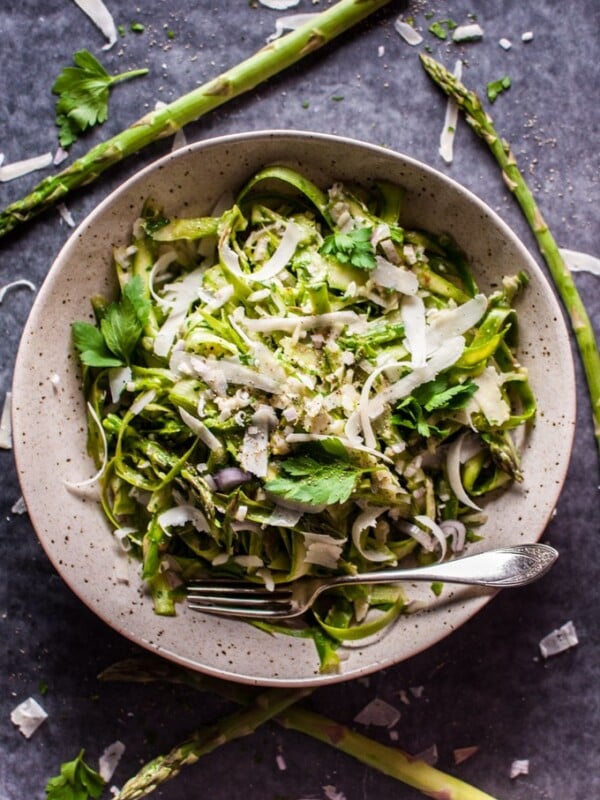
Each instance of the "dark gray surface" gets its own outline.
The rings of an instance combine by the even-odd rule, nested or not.
[[[560,245],[598,255],[598,35],[600,19],[598,0],[574,0],[566,6],[550,1],[393,3],[357,30],[245,97],[223,107],[187,129],[188,141],[244,130],[278,127],[346,134],[409,154],[455,177],[498,211],[539,260],[533,239],[483,144],[460,122],[454,164],[446,167],[436,152],[446,102],[421,71],[416,54],[426,43],[449,66],[459,54],[466,60],[465,81],[482,93],[488,81],[509,73],[514,86],[492,106],[496,124],[510,141]],[[562,553],[551,573],[531,587],[499,595],[474,619],[427,652],[367,679],[319,689],[307,703],[348,724],[369,700],[380,696],[401,709],[397,745],[415,754],[436,743],[440,767],[505,800],[590,800],[600,795],[600,650],[598,616],[598,465],[587,396],[578,360],[578,419],[573,457],[557,512],[544,537]],[[99,684],[96,673],[120,657],[141,652],[99,621],[65,587],[40,548],[27,516],[10,511],[20,494],[11,453],[0,450],[0,468],[3,477],[0,520],[0,640],[0,799],[19,800],[43,798],[46,779],[84,746],[93,764],[106,745],[120,738],[128,747],[113,781],[119,785],[141,765],[229,707],[217,699],[163,686],[128,686]],[[144,34],[128,33],[112,50],[102,54],[103,37],[73,3],[4,0],[1,6],[0,147],[9,162],[56,148],[51,83],[76,49],[89,48],[113,71],[148,65],[151,75],[114,91],[109,121],[73,147],[73,157],[133,121],[160,99],[168,101],[256,50],[271,32],[279,13],[238,0],[181,2],[106,0],[119,23],[144,22]],[[349,800],[419,797],[417,792],[301,735],[268,726],[253,735],[221,749],[156,793],[165,800],[190,800],[197,797],[258,799],[326,797],[324,786],[334,786]],[[70,230],[53,211],[0,244],[0,285],[23,276],[39,285]],[[19,338],[34,296],[23,288],[8,295],[0,307],[0,397],[9,389]],[[67,202],[77,222],[129,174],[171,148],[167,140],[113,170]],[[458,47],[427,34],[428,12],[464,23],[473,11],[486,32],[483,41]],[[11,708],[31,694],[41,700],[50,717],[28,742],[9,721]],[[539,657],[538,639],[571,619],[580,637],[580,646],[545,662]],[[392,22],[402,13],[413,14],[426,39],[421,48],[410,48],[395,33]],[[578,272],[575,280],[597,325],[600,309],[598,277]],[[29,176],[0,186],[1,206],[23,194],[39,177]],[[517,758],[530,759],[530,775],[509,780],[510,763]],[[478,745],[477,755],[455,767],[453,748]],[[423,685],[422,697],[403,704],[400,692]],[[302,0],[293,12],[320,10],[327,3]],[[370,728],[369,735],[390,743],[389,731]],[[497,43],[502,36],[513,40],[507,53]],[[522,44],[521,33],[533,30],[532,42]],[[286,771],[276,766],[277,753],[284,755]],[[561,376],[547,375],[561,392]]]

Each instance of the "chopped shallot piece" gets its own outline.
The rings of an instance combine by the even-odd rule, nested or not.
[[[521,775],[529,775],[529,760],[525,759],[519,759],[513,761],[511,765],[510,772],[510,778],[513,779]]]
[[[547,658],[565,651],[578,644],[578,639],[575,628],[572,621],[568,621],[558,629],[556,629],[542,639],[539,643],[540,650],[543,657]]]
[[[401,716],[400,711],[390,704],[380,698],[376,698],[369,703],[355,716],[354,721],[360,724],[391,728],[396,725]]]
[[[11,713],[11,720],[19,729],[25,738],[29,739],[48,716],[46,712],[34,698],[29,697],[15,708]]]

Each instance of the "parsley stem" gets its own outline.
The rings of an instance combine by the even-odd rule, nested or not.
[[[110,85],[126,81],[134,78],[144,76],[150,71],[146,68],[141,68],[125,72],[119,74],[111,77],[110,81]]]

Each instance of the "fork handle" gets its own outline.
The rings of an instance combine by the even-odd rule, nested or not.
[[[516,545],[492,550],[449,561],[412,569],[388,569],[354,575],[335,576],[328,585],[388,583],[398,581],[436,581],[492,587],[516,587],[528,584],[540,577],[548,571],[558,556],[558,552],[552,547],[541,543]]]

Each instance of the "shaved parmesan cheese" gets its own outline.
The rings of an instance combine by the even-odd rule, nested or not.
[[[279,330],[292,332],[296,330],[308,330],[314,328],[339,327],[361,322],[359,317],[354,311],[346,310],[313,315],[278,317],[272,317],[256,319],[245,318],[243,324],[250,331],[268,333]]]
[[[99,29],[108,41],[102,48],[104,51],[109,49],[117,42],[117,30],[112,16],[102,0],[73,0],[77,5],[91,20]]]
[[[52,153],[48,152],[42,155],[26,159],[0,166],[0,182],[7,182],[25,175],[37,170],[46,168],[51,165],[53,161],[53,157]]]
[[[132,416],[136,416],[140,414],[147,405],[153,401],[156,395],[156,390],[152,389],[139,395],[131,405],[129,411]]]
[[[302,511],[288,508],[276,504],[269,517],[265,520],[265,524],[271,526],[289,527],[292,528],[297,525],[302,515]]]
[[[347,799],[344,793],[340,791],[338,791],[336,787],[332,785],[326,785],[322,787],[323,791],[327,800],[347,800]]]
[[[176,131],[174,136],[172,145],[171,150],[173,152],[187,145],[187,138],[182,127]]]
[[[25,738],[29,739],[33,734],[45,720],[49,716],[41,706],[33,697],[29,697],[15,708],[11,713],[11,720],[15,726],[17,726]]]
[[[56,151],[53,158],[52,162],[54,166],[58,166],[63,162],[69,157],[69,151],[59,146]]]
[[[467,413],[472,411],[473,406],[477,407],[484,415],[490,424],[501,425],[509,419],[510,415],[509,405],[502,395],[500,388],[503,382],[503,376],[492,366],[487,366],[482,373],[473,379],[478,388],[472,396],[466,409]]]
[[[28,288],[32,291],[36,292],[36,286],[31,281],[24,279],[18,279],[0,287],[0,304],[4,299],[5,295],[10,291],[17,288],[22,287]]]
[[[276,762],[277,766],[280,771],[284,771],[287,769],[287,765],[284,757],[282,753],[277,753],[276,756]]]
[[[394,23],[394,27],[396,31],[403,39],[406,43],[412,46],[418,46],[423,40],[423,36],[415,30],[413,26],[406,22],[399,16]]]
[[[354,717],[354,721],[360,724],[367,725],[390,728],[394,727],[401,718],[401,712],[393,706],[380,698],[376,698],[369,703]]]
[[[303,13],[299,14],[288,15],[278,18],[275,23],[275,32],[268,37],[266,41],[270,42],[280,37],[285,30],[295,30],[302,25],[315,19],[318,15],[318,13]]]
[[[571,271],[586,271],[598,276],[600,276],[600,259],[586,253],[560,248],[560,252],[564,260]]]
[[[121,742],[117,740],[105,749],[99,759],[99,765],[98,772],[106,783],[111,779],[122,756],[125,750],[125,745]]]
[[[202,442],[212,451],[222,450],[222,446],[219,440],[199,418],[195,417],[180,406],[179,413],[183,421]]]
[[[280,272],[284,269],[295,252],[300,241],[304,238],[305,234],[304,230],[298,225],[291,220],[287,225],[284,233],[277,248],[269,260],[256,272],[249,277],[255,282],[264,282],[275,277]]]
[[[462,335],[479,322],[487,307],[487,299],[484,294],[478,294],[465,303],[455,308],[437,310],[430,316],[427,332],[427,353],[431,353],[438,347],[442,346],[449,338]]]
[[[385,288],[392,289],[405,295],[415,295],[418,288],[418,280],[415,274],[406,269],[392,263],[388,260],[378,255],[376,258],[377,266],[370,274],[370,279],[376,284]]]
[[[12,448],[12,421],[11,408],[12,392],[6,392],[0,417],[0,448],[8,450]]]
[[[542,639],[539,644],[540,650],[543,657],[547,658],[565,651],[578,644],[578,639],[576,631],[572,621],[568,621],[558,629],[556,629]]]
[[[108,372],[110,393],[113,403],[117,402],[122,392],[126,387],[128,383],[132,380],[132,373],[131,368],[127,366],[115,367],[109,368]]]
[[[75,221],[71,213],[65,203],[57,204],[57,209],[62,220],[70,227],[75,227],[76,225]]]
[[[501,38],[498,43],[500,47],[507,51],[507,50],[511,49],[512,45],[511,41],[506,38]]]
[[[239,463],[242,468],[260,478],[266,478],[268,470],[268,457],[269,435],[270,430],[278,422],[273,409],[269,406],[261,404],[251,419],[251,424],[245,432],[239,455]]]
[[[260,4],[269,9],[282,11],[296,6],[299,4],[300,0],[259,0]]]
[[[527,31],[522,34],[521,38],[523,42],[528,42],[532,40],[533,40],[534,36],[532,31]]]
[[[440,137],[439,153],[447,164],[452,163],[453,159],[453,149],[457,123],[458,125],[459,109],[457,103],[452,97],[448,97],[443,128]],[[456,61],[453,74],[458,80],[462,80],[462,62],[460,59]]]
[[[335,438],[345,447],[351,450],[355,450],[371,454],[384,461],[391,464],[392,460],[377,450],[360,444],[343,437],[337,436]],[[286,435],[286,441],[290,443],[296,443],[327,440],[332,438],[331,434],[325,434],[294,433]]]
[[[194,506],[186,504],[182,504],[171,508],[161,513],[158,517],[158,524],[165,532],[167,528],[174,526],[182,526],[190,522],[198,532],[209,532],[208,524],[204,515],[200,510]]]
[[[511,765],[510,772],[510,778],[513,779],[521,775],[529,775],[529,759],[521,759],[519,760],[514,760]]]
[[[433,767],[438,761],[438,749],[436,743],[426,749],[412,756],[413,761],[414,760],[423,762]]]
[[[226,389],[227,383],[246,386],[260,390],[270,394],[277,393],[280,389],[280,383],[269,376],[258,372],[250,367],[245,366],[238,361],[226,359],[207,359],[197,356],[192,356],[188,362],[195,373],[204,380],[219,393],[225,393],[218,391],[222,380],[225,385],[221,388]]]
[[[408,296],[403,298],[401,306],[401,315],[404,326],[406,338],[405,345],[407,349],[411,354],[411,364],[414,368],[423,367],[426,362],[427,343],[426,336],[426,329],[425,306],[422,298],[416,294],[413,296]]]
[[[23,497],[21,495],[11,508],[11,513],[20,515],[28,512],[27,511],[26,505]]]
[[[304,542],[306,549],[306,554],[303,562],[321,566],[328,569],[336,569],[340,559],[345,542],[326,534],[319,534],[303,531]]]
[[[480,40],[483,36],[484,32],[480,25],[476,23],[459,26],[453,31],[452,38],[454,42],[459,43]]]

